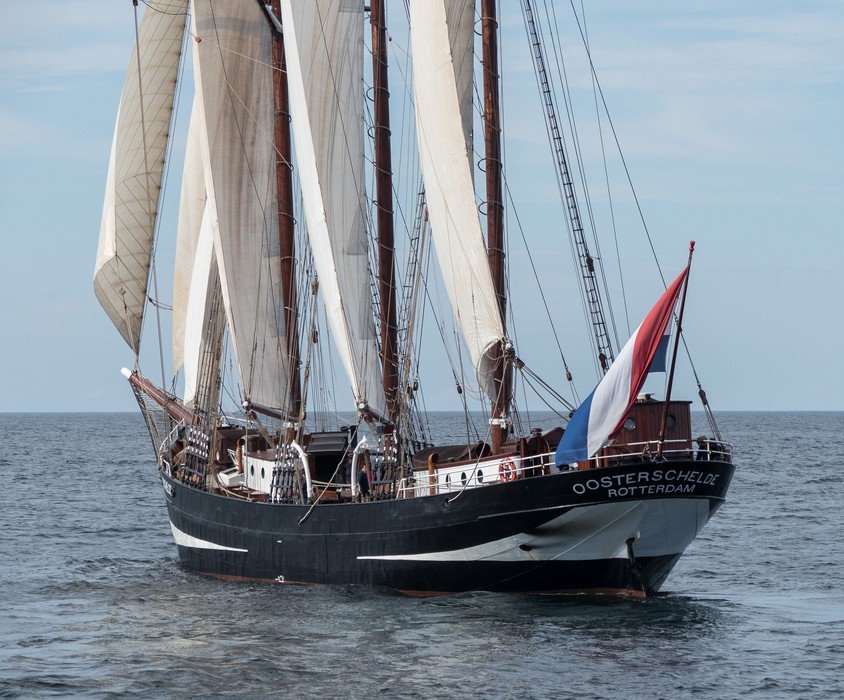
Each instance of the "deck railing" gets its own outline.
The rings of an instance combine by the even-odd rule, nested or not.
[[[397,499],[458,492],[464,489],[492,485],[519,479],[557,472],[555,452],[543,454],[524,457],[514,456],[492,459],[482,459],[475,463],[465,463],[452,466],[440,464],[435,472],[414,472],[413,476],[403,478],[398,484]],[[590,460],[569,465],[570,470],[600,468],[633,462],[656,463],[679,460],[730,461],[732,448],[729,444],[710,440],[698,447],[693,447],[688,440],[663,441],[660,455],[659,441],[608,445]]]

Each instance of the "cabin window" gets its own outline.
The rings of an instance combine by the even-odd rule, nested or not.
[[[628,431],[632,431],[636,429],[637,424],[635,418],[629,417],[625,419],[623,424],[623,428]]]
[[[254,477],[255,473],[254,465],[250,465],[250,476]]]
[[[666,418],[666,427],[669,428],[673,428],[676,424],[676,420],[674,416],[669,414]]]
[[[482,483],[484,478],[483,471],[481,470],[478,471],[477,481],[480,483]]]
[[[261,478],[262,480],[265,479],[265,469],[263,466],[261,469]]]
[[[466,474],[467,473],[463,472],[461,474],[461,481],[464,486],[467,484],[467,479]]]

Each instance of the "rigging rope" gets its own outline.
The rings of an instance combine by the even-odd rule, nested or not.
[[[147,211],[149,219],[148,223],[150,231],[154,232],[156,223],[154,216],[154,204],[151,200],[152,196],[152,185],[148,161],[147,128],[144,106],[144,87],[141,63],[141,55],[140,36],[137,1],[133,2],[134,10],[134,16],[137,70],[138,74],[138,99],[141,122],[142,146],[144,159],[145,191],[147,199]],[[162,380],[162,387],[166,384],[162,343],[161,342],[161,331],[160,314],[156,306],[156,316],[159,335],[159,355]],[[157,279],[154,255],[151,261],[151,268],[150,272],[155,290],[155,294],[157,298]],[[137,340],[139,348],[140,342],[140,336]]]
[[[641,206],[614,124],[592,60],[587,35],[584,27],[579,18],[572,1],[570,1],[581,39],[586,51],[590,71],[596,90],[596,95],[600,98],[625,175],[655,264],[664,288],[668,288]],[[705,395],[682,330],[679,338],[683,343],[684,351],[689,362],[701,396],[701,400],[710,426],[717,438],[721,439],[719,431]]]

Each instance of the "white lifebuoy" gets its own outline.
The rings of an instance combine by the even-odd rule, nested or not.
[[[508,457],[501,460],[499,464],[499,478],[501,482],[506,482],[515,480],[517,476],[515,466],[512,459]]]

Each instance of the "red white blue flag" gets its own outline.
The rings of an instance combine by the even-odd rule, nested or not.
[[[577,409],[571,418],[556,452],[556,465],[561,466],[588,459],[608,443],[609,439],[621,426],[642,387],[660,346],[674,307],[689,270],[688,265],[665,292],[625,345],[603,378],[588,397]]]

